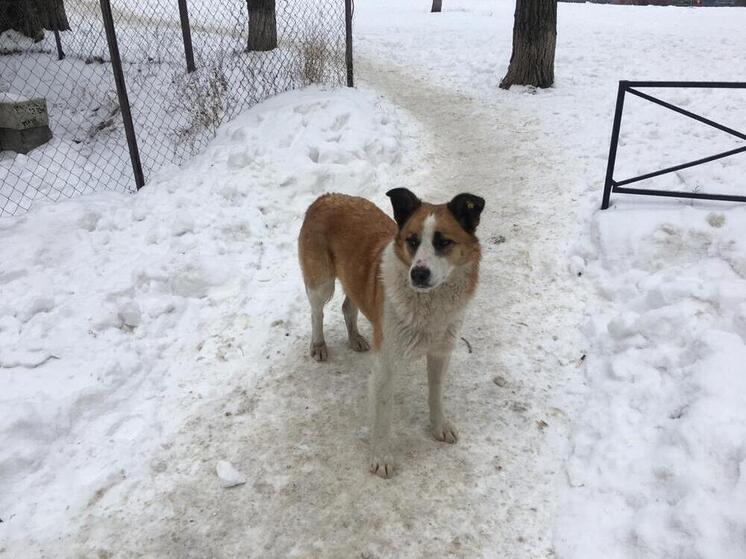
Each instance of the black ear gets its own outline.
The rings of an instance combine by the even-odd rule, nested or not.
[[[394,219],[400,229],[401,229],[413,212],[421,206],[421,202],[417,196],[409,190],[405,188],[396,188],[388,191],[386,195],[390,197],[394,213]]]
[[[478,196],[466,193],[462,193],[454,197],[446,206],[465,231],[471,234],[474,233],[479,223],[480,216],[485,204],[485,200]]]

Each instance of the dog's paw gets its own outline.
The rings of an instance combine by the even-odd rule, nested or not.
[[[373,455],[370,459],[369,469],[371,473],[375,474],[382,478],[387,479],[393,477],[394,467],[393,462],[390,457],[381,455]]]
[[[319,361],[317,362],[327,361],[328,357],[328,351],[325,342],[317,343],[312,342],[310,348],[310,354],[314,360]]]
[[[445,420],[434,426],[432,430],[433,435],[436,440],[446,442],[452,444],[457,442],[458,438],[458,433],[454,425],[447,420]]]
[[[370,346],[367,340],[363,336],[359,334],[349,336],[349,344],[352,349],[357,352],[364,352],[369,350]]]

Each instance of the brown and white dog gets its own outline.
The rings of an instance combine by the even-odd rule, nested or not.
[[[342,308],[352,349],[365,352],[370,346],[357,329],[358,308],[372,324],[375,364],[370,383],[371,425],[370,471],[387,478],[394,470],[388,443],[391,418],[393,376],[403,361],[427,356],[430,419],[433,436],[438,440],[453,443],[458,439],[456,429],[443,413],[442,396],[445,373],[465,308],[477,286],[480,258],[480,245],[475,233],[484,204],[483,198],[469,194],[459,194],[446,204],[424,203],[408,189],[398,188],[387,192],[393,205],[394,221],[367,199],[339,194],[322,195],[308,209],[299,236],[299,257],[312,315],[311,356],[318,361],[326,361],[328,352],[323,333],[323,307],[332,298],[336,278],[340,281],[346,296]]]

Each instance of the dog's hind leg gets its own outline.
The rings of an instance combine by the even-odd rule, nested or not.
[[[310,208],[299,235],[299,259],[306,291],[311,308],[312,328],[310,350],[311,356],[317,361],[326,361],[328,357],[328,351],[325,343],[323,329],[323,309],[333,296],[335,284],[335,274],[333,262],[327,245],[326,236],[321,232],[314,230],[314,219],[308,220],[312,210]]]
[[[342,309],[348,333],[349,345],[354,351],[361,352],[370,350],[370,346],[366,339],[359,333],[357,324],[358,314],[358,309],[347,295],[342,305]]]
[[[334,291],[334,278],[313,288],[307,287],[306,289],[311,308],[312,328],[310,351],[311,356],[317,361],[326,361],[328,358],[328,352],[323,333],[323,311],[324,307],[332,298]]]

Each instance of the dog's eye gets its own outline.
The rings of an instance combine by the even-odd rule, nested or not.
[[[436,250],[442,250],[453,244],[453,241],[442,236],[440,233],[436,233],[433,240],[433,244]]]
[[[418,247],[420,243],[420,242],[416,234],[411,234],[406,240],[406,242],[412,251],[415,251]]]

